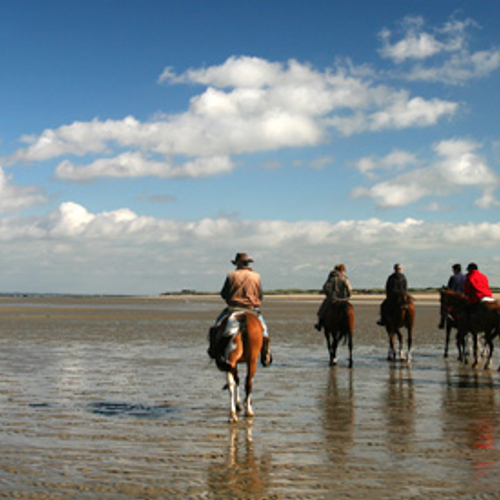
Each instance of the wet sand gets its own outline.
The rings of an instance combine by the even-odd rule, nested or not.
[[[223,305],[216,297],[120,298],[1,298],[0,303],[0,498],[41,499],[159,499],[182,498],[207,499],[476,498],[500,498],[500,376],[496,371],[498,357],[494,357],[494,370],[488,371],[458,364],[453,347],[449,361],[442,358],[444,334],[437,329],[438,307],[435,296],[418,297],[413,364],[387,362],[387,337],[377,324],[379,297],[354,298],[356,320],[353,370],[347,368],[346,347],[339,349],[339,366],[330,369],[324,338],[312,328],[321,297],[306,297],[266,297],[264,311],[273,342],[274,364],[268,368],[259,367],[254,383],[255,418],[228,425],[228,396],[222,389],[225,379],[206,356],[206,332]]]

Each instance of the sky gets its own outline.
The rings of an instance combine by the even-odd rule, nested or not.
[[[494,286],[500,286],[500,30],[500,3],[495,1],[325,0],[35,0],[0,0],[0,293],[156,294],[184,290],[219,291],[237,251],[249,253],[266,289],[320,289],[333,265],[344,262],[353,288],[383,287],[396,262],[401,263],[410,287],[437,287],[447,282],[452,264],[476,262]]]

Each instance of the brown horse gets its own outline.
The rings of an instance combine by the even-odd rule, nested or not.
[[[402,335],[400,329],[404,327],[407,329],[407,354],[406,359],[409,363],[412,358],[412,347],[413,331],[415,316],[415,310],[413,297],[407,293],[403,292],[387,298],[383,307],[385,324],[389,339],[389,343],[388,360],[396,360],[395,339],[397,338],[399,345],[399,360],[405,360],[403,349],[403,344]]]
[[[353,344],[354,320],[354,309],[351,303],[346,300],[339,300],[330,303],[324,314],[321,322],[324,329],[324,334],[327,342],[327,346],[330,358],[330,366],[335,366],[337,363],[337,348],[339,343],[343,340],[348,343],[349,355],[348,365],[350,369],[353,364],[352,356]]]
[[[244,404],[245,415],[251,417],[255,414],[252,407],[252,397],[253,379],[256,372],[259,356],[264,366],[268,366],[272,360],[269,349],[264,349],[263,327],[256,313],[250,311],[234,313],[220,325],[215,341],[209,349],[209,354],[214,357],[218,368],[227,373],[227,387],[230,398],[230,411],[229,422],[238,422],[238,414],[242,409],[239,392],[239,380],[237,364],[246,362],[247,368],[245,387],[246,392]],[[230,330],[234,329],[234,335],[226,335],[225,333],[228,321],[232,322]],[[270,343],[269,336],[265,342]],[[211,335],[216,333],[211,329]]]
[[[485,368],[489,368],[491,361],[494,347],[493,342],[494,338],[500,334],[500,303],[496,300],[481,302],[471,309],[466,306],[466,297],[462,294],[448,290],[441,290],[441,308],[453,308],[459,312],[457,316],[457,347],[459,351],[459,360],[466,362],[465,350],[466,338],[469,333],[473,336],[473,355],[474,357],[473,366],[477,366],[479,357],[478,348],[478,335],[483,332],[485,336],[485,342],[488,347],[488,353],[486,361]]]
[[[460,312],[460,308],[455,305],[450,304],[445,295],[444,292],[451,292],[444,287],[440,291],[440,318],[439,329],[445,329],[446,334],[444,352],[444,358],[448,358],[450,337],[453,329],[457,330],[455,338],[460,356],[461,348],[458,344],[458,321]]]

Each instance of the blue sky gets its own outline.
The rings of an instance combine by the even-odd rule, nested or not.
[[[412,287],[438,286],[447,281],[452,263],[476,261],[494,285],[500,285],[499,161],[500,7],[497,2],[385,1],[178,1],[84,0],[62,1],[6,0],[0,3],[1,124],[0,129],[0,219],[1,291],[152,294],[183,289],[218,291],[236,251],[250,252],[266,288],[320,288],[331,266],[342,261],[355,288],[382,286],[394,263],[401,262]]]

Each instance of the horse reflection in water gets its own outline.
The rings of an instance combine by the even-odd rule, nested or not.
[[[399,293],[390,298],[388,298],[382,306],[386,329],[389,339],[389,345],[388,360],[395,360],[399,357],[400,360],[405,360],[403,348],[403,342],[401,328],[407,328],[407,352],[406,361],[410,362],[412,358],[412,344],[415,315],[415,309],[413,297],[406,293]],[[399,354],[397,357],[395,343],[396,339],[399,346]]]
[[[270,351],[263,350],[264,343],[263,334],[263,327],[256,313],[250,312],[239,312],[232,315],[232,320],[238,320],[238,331],[234,336],[228,337],[220,334],[216,347],[214,356],[218,367],[221,371],[227,372],[227,387],[230,399],[230,409],[229,422],[238,422],[238,414],[242,409],[239,390],[239,383],[238,364],[245,363],[247,367],[244,407],[246,416],[251,417],[255,415],[252,405],[253,378],[256,372],[259,356],[264,367],[271,364]],[[227,319],[220,326],[220,333],[226,331]]]
[[[497,416],[499,402],[498,395],[499,383],[493,377],[491,371],[483,371],[471,370],[462,364],[454,365],[446,364],[446,383],[444,387],[442,400],[443,420],[443,430],[446,441],[450,446],[452,451],[469,457],[470,473],[474,479],[486,480],[496,478],[498,466],[498,443],[499,425]],[[466,469],[461,475],[466,478]]]
[[[270,457],[265,454],[261,456],[256,455],[251,422],[250,420],[245,426],[229,426],[230,435],[227,450],[224,454],[223,462],[212,463],[208,472],[208,488],[215,498],[265,498],[269,487],[269,480],[271,465]]]
[[[415,388],[411,365],[400,365],[390,364],[388,367],[387,391],[382,399],[382,409],[386,416],[387,424],[387,441],[388,451],[396,455],[397,459],[402,458],[403,455],[414,442],[415,428],[415,413],[416,409],[415,392]]]
[[[318,406],[321,412],[322,418],[322,425],[327,445],[328,455],[334,469],[339,476],[339,482],[341,478],[341,473],[344,469],[353,445],[354,439],[355,422],[353,378],[353,370],[341,371],[332,370],[328,372],[328,379],[324,394],[321,395]]]
[[[337,300],[332,302],[326,310],[322,319],[322,323],[327,344],[330,360],[330,366],[337,366],[337,352],[338,346],[342,341],[347,342],[349,354],[348,363],[350,369],[353,364],[352,352],[353,350],[354,312],[352,304],[346,300]]]

